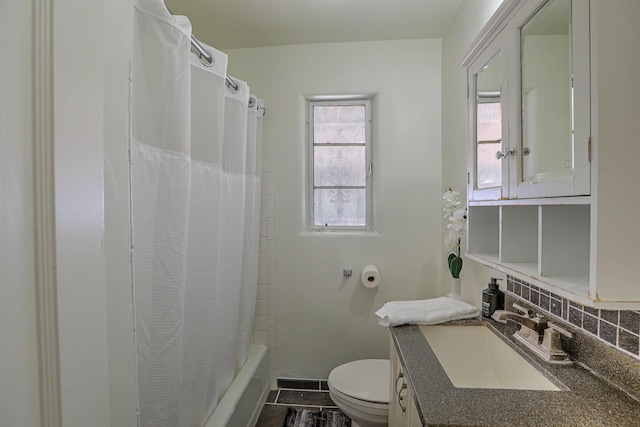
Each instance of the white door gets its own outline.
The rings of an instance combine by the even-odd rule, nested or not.
[[[0,425],[9,427],[110,426],[109,403],[104,255],[103,157],[103,60],[102,56],[104,4],[100,0],[89,0],[81,4],[72,0],[30,2],[21,0],[3,0],[0,4],[0,232],[0,399]]]
[[[0,63],[0,168],[0,379],[0,426],[40,426],[35,304],[34,250],[32,172],[32,124],[31,120],[32,100],[31,80],[32,2],[12,0],[0,3]]]

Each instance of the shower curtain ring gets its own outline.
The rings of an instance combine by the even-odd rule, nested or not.
[[[204,50],[202,54],[201,52],[198,56],[202,64],[208,67],[214,66],[215,62],[215,58],[208,51]]]

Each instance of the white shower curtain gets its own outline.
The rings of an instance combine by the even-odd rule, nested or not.
[[[239,90],[233,94],[225,85],[227,58],[224,54],[204,45],[215,57],[214,65],[206,68],[190,50],[191,27],[187,18],[171,16],[161,0],[135,0],[134,37],[131,90],[132,126],[131,139],[133,279],[140,426],[203,426],[232,381],[235,373],[244,363],[252,329],[257,285],[260,194],[260,142],[261,116],[255,96],[249,107],[249,89],[246,83],[238,80]]]

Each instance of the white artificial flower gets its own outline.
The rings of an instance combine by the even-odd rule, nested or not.
[[[450,224],[448,224],[448,228],[453,229],[462,233],[464,233],[464,229],[466,225],[466,213],[464,209],[456,209],[449,218]]]
[[[460,193],[450,188],[450,189],[446,191],[443,194],[442,198],[445,200],[452,200],[457,199],[460,194]]]
[[[442,197],[443,201],[443,209],[442,209],[445,218],[449,217],[456,209],[460,202],[458,197],[460,193],[454,190],[450,189],[443,193]]]
[[[452,233],[451,230],[450,231],[445,237],[445,245],[447,249],[447,251],[451,252],[455,251],[454,250],[458,245],[459,240],[459,236],[455,233]]]
[[[447,225],[448,232],[445,237],[444,242],[448,252],[459,258],[458,264],[454,271],[450,265],[448,266],[453,277],[457,277],[461,265],[460,263],[461,241],[465,234],[466,220],[466,208],[457,208],[460,203],[459,197],[460,193],[450,188],[442,194],[442,211],[444,214],[444,218],[448,218],[449,223]]]
[[[459,241],[464,237],[466,225],[466,208],[456,208],[460,204],[459,197],[459,192],[449,189],[442,196],[444,217],[448,219],[449,223],[447,224],[448,232],[447,236],[445,238],[445,245],[449,251],[451,251],[459,247]]]

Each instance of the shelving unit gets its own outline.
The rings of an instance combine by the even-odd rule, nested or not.
[[[493,204],[488,206],[477,203],[469,207],[468,258],[525,280],[561,295],[588,305],[594,305],[589,295],[590,247],[590,204],[576,204],[577,200],[562,200],[564,204],[549,204],[550,200],[544,200],[545,204]]]
[[[483,254],[485,257],[498,259],[500,243],[500,225],[499,220],[500,206],[468,206],[468,229],[475,232],[467,234],[468,239],[467,243],[468,253],[473,254]]]
[[[538,257],[539,269],[539,274],[544,277],[569,277],[588,278],[589,274],[590,250],[590,205],[576,205],[562,206],[548,205],[539,207],[540,248]]]
[[[493,204],[488,206],[477,203],[469,206],[467,258],[523,280],[584,305],[607,309],[640,309],[640,302],[633,300],[600,299],[596,290],[606,288],[607,281],[598,281],[592,265],[596,258],[592,250],[591,230],[595,225],[591,217],[592,206],[588,204],[550,204],[548,199],[545,204],[536,205],[522,204]],[[574,202],[577,200],[561,200],[565,202]],[[609,262],[606,267],[612,267]],[[615,293],[619,290],[612,288]]]
[[[525,268],[538,262],[539,253],[538,246],[538,234],[539,226],[537,206],[500,206],[500,262],[507,263],[521,264]]]

